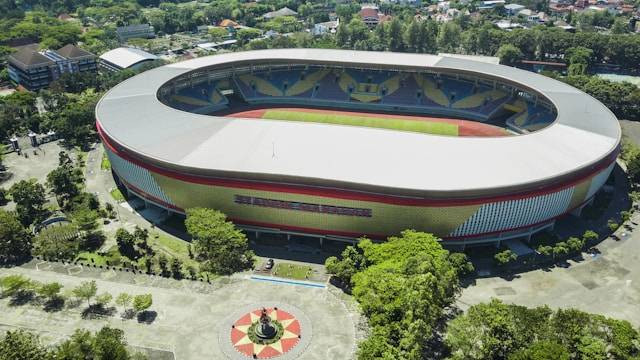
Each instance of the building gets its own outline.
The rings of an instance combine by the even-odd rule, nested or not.
[[[518,4],[512,3],[504,6],[504,7],[508,16],[513,16],[517,14],[522,10],[525,9],[525,6]]]
[[[109,51],[103,54],[99,58],[99,65],[101,69],[108,71],[119,71],[125,69],[135,69],[147,63],[157,60],[157,56],[136,48],[121,47]]]
[[[286,16],[292,16],[294,17],[298,15],[298,13],[286,7],[285,7],[276,11],[265,13],[263,16],[264,19],[268,19],[268,20]]]
[[[571,86],[534,73],[510,67],[444,56],[317,49],[276,49],[223,54],[160,67],[128,79],[105,94],[96,107],[96,125],[108,155],[116,181],[132,195],[170,212],[181,213],[192,207],[216,208],[247,231],[307,234],[326,239],[384,238],[409,228],[434,233],[448,243],[461,245],[494,242],[525,237],[553,226],[556,219],[571,213],[578,214],[593,198],[609,177],[619,152],[621,132],[617,119],[602,103]],[[330,124],[264,120],[246,121],[218,115],[202,116],[234,105],[224,97],[232,92],[251,105],[274,106],[280,104],[321,105],[326,108],[430,114],[459,119],[491,119],[499,113],[511,112],[507,124],[528,135],[499,137],[459,137]]]
[[[367,26],[371,28],[376,27],[380,23],[391,20],[391,16],[380,13],[378,7],[374,5],[363,5],[359,13],[359,15]]]
[[[155,32],[154,27],[149,24],[138,24],[134,25],[119,27],[116,28],[116,33],[120,42],[125,42],[131,39],[135,38],[150,39],[155,37]]]
[[[12,81],[29,90],[34,91],[48,87],[50,83],[56,80],[64,73],[93,72],[97,71],[96,56],[88,52],[73,45],[69,44],[58,50],[51,50],[37,51],[35,47],[23,47],[15,53],[9,55],[7,59],[9,76]]]
[[[312,30],[312,34],[317,36],[336,32],[339,25],[339,19],[337,20],[314,24],[314,28]]]

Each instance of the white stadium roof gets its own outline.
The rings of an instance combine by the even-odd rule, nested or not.
[[[154,55],[139,49],[133,48],[124,47],[120,47],[109,51],[101,55],[100,58],[113,64],[123,69],[125,69],[143,61],[150,60],[155,60],[159,58]]]
[[[128,150],[164,166],[186,172],[213,174],[298,183],[365,185],[372,188],[395,189],[434,195],[455,192],[465,195],[513,190],[524,187],[531,189],[580,170],[586,170],[615,151],[620,141],[621,131],[616,117],[600,102],[573,87],[541,75],[505,66],[443,56],[317,49],[287,49],[230,53],[200,58],[156,68],[129,79],[110,90],[100,101],[96,109],[97,120],[108,137]],[[160,102],[157,97],[158,88],[173,78],[199,68],[241,62],[255,64],[270,61],[326,63],[344,66],[382,65],[471,73],[500,80],[544,95],[557,109],[557,120],[544,129],[526,135],[502,137],[453,137],[361,127],[271,120],[249,121],[190,113],[172,108]]]

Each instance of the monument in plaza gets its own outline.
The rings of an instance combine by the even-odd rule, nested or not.
[[[277,330],[272,321],[271,317],[267,313],[267,309],[262,307],[261,315],[259,320],[259,324],[254,328],[255,335],[259,338],[265,340],[274,338],[277,334]]]

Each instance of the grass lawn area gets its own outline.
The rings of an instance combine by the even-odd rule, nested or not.
[[[111,169],[111,165],[109,160],[105,152],[102,157],[101,164],[101,169],[104,170],[109,170]]]
[[[351,115],[323,113],[283,110],[267,110],[264,114],[262,118],[266,119],[333,124],[368,127],[433,134],[454,136],[458,136],[458,126],[454,124],[439,122],[390,118],[380,118],[368,116]]]
[[[311,270],[309,266],[293,264],[291,263],[277,263],[274,270],[274,275],[280,277],[289,278],[299,280],[307,280],[307,274],[309,274]]]
[[[117,188],[114,189],[110,191],[110,193],[113,198],[118,202],[122,202],[125,201],[125,198],[121,191]]]

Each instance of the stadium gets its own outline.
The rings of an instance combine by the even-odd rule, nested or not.
[[[475,244],[525,237],[552,226],[558,217],[581,212],[609,177],[619,151],[621,132],[617,119],[602,103],[570,86],[547,77],[501,65],[445,56],[318,49],[290,49],[241,52],[199,58],[150,70],[129,79],[110,90],[96,106],[96,124],[117,181],[130,193],[170,212],[183,213],[192,206],[219,209],[238,225],[250,231],[311,235],[327,239],[348,240],[364,236],[381,239],[407,229],[432,232],[448,243]]]

